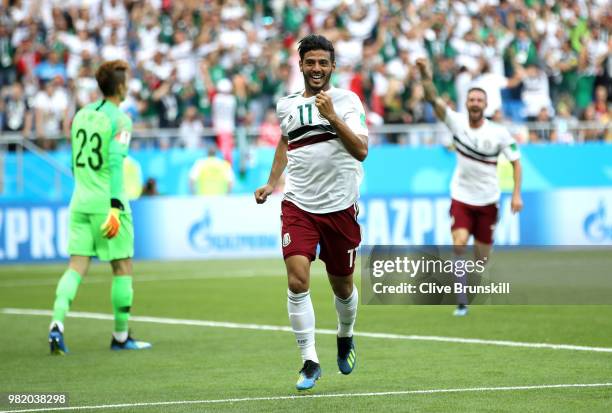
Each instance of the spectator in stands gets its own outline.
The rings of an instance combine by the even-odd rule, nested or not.
[[[94,73],[92,58],[84,58],[77,77],[75,80],[76,96],[74,97],[77,110],[89,103],[97,100],[99,96],[98,88]]]
[[[48,81],[52,80],[57,77],[59,77],[64,81],[66,81],[67,77],[66,67],[62,61],[60,61],[59,57],[56,51],[50,50],[46,55],[42,62],[37,65],[34,70],[35,76],[40,80],[44,81]]]
[[[256,143],[260,146],[272,147],[276,147],[281,137],[281,129],[274,109],[268,109],[266,113],[264,121],[259,129],[259,136]]]
[[[601,28],[596,24],[591,24],[591,31],[586,33],[581,39],[578,77],[575,97],[578,110],[582,110],[592,102],[595,81],[596,77],[603,75],[603,64],[610,53],[609,47],[603,39],[601,35]]]
[[[568,96],[573,96],[576,88],[578,60],[578,55],[571,45],[571,41],[565,38],[565,33],[562,32],[558,35],[564,38],[560,42],[560,48],[556,48],[552,45],[545,56],[545,60],[550,77],[551,93],[551,98],[557,100],[562,99]]]
[[[103,60],[112,60],[119,59],[127,61],[129,58],[129,53],[128,48],[124,46],[119,44],[118,34],[116,30],[112,30],[109,39],[108,43],[103,46],[101,50],[101,56]]]
[[[542,114],[542,109],[546,108],[546,113],[550,115],[552,111],[552,103],[550,99],[548,78],[544,72],[536,63],[529,63],[525,70],[525,75],[522,80],[523,87],[521,99],[525,108],[525,113],[528,120],[533,121]]]
[[[595,90],[595,98],[593,103],[595,112],[595,118],[604,124],[612,120],[609,116],[610,110],[612,107],[608,100],[608,93],[607,88],[603,85],[599,85]]]
[[[16,78],[15,68],[13,60],[15,51],[11,39],[11,34],[9,30],[9,21],[0,18],[0,91],[4,86],[8,86],[12,85]]]
[[[187,36],[186,32],[182,30],[178,30],[174,33],[173,44],[168,53],[168,57],[174,65],[177,71],[177,81],[181,83],[191,82],[194,78],[196,74],[196,70],[195,57],[192,51],[193,47],[193,43]]]
[[[204,126],[198,115],[196,106],[189,106],[186,111],[180,126],[179,135],[181,146],[187,149],[197,149],[201,147],[202,143],[202,137],[204,130]]]
[[[159,195],[159,193],[157,187],[157,181],[153,178],[148,178],[143,186],[141,196],[155,196]]]
[[[457,54],[456,59],[457,64],[465,67],[472,72],[477,72],[479,67],[480,60],[484,52],[482,44],[478,39],[474,31],[470,30],[462,38],[456,37],[451,41],[451,45]]]
[[[429,120],[431,111],[426,105],[421,116],[419,99],[414,97],[412,84],[404,78],[417,57],[429,54],[434,64],[434,82],[441,95],[457,102],[465,102],[465,93],[472,80],[494,83],[488,115],[498,106],[498,90],[502,88],[504,114],[514,120],[522,120],[523,100],[530,119],[536,119],[540,113],[539,97],[543,98],[550,116],[560,101],[566,101],[578,116],[592,103],[596,85],[611,87],[612,57],[610,53],[609,3],[600,0],[566,1],[554,3],[528,0],[489,2],[444,2],[392,0],[385,1],[291,0],[280,2],[242,0],[220,1],[153,1],[97,0],[85,2],[30,1],[14,0],[0,8],[0,88],[19,80],[30,99],[42,89],[39,85],[32,86],[37,77],[53,79],[58,74],[64,79],[69,106],[82,107],[91,97],[91,68],[97,67],[102,59],[124,55],[133,65],[132,74],[141,86],[128,106],[132,114],[139,114],[134,126],[176,128],[181,124],[189,106],[196,106],[206,126],[212,126],[213,100],[235,107],[226,118],[240,126],[250,112],[254,128],[258,128],[265,119],[265,111],[281,97],[300,89],[301,76],[297,67],[296,39],[316,30],[337,43],[338,76],[333,79],[336,85],[354,90],[365,104],[370,122],[378,122],[384,118],[413,123]],[[540,76],[526,78],[522,100],[520,88],[503,88],[503,78],[513,80],[522,67],[530,67],[540,63],[550,85],[547,91]],[[221,139],[219,143],[228,159],[233,146],[232,139]],[[215,88],[223,78],[234,86],[229,93],[220,92]],[[394,78],[409,84],[401,93],[389,80]],[[481,58],[488,63],[489,71],[480,71]],[[392,103],[399,92],[402,96],[402,106]],[[597,103],[595,112],[603,117],[604,107]]]
[[[57,77],[51,81],[42,82],[42,89],[35,95],[33,104],[34,114],[34,122],[37,144],[44,149],[54,149],[57,145],[57,139],[62,137],[63,131],[67,130],[67,124],[70,122],[66,115],[69,108],[69,98],[63,86],[61,77]]]
[[[23,87],[21,83],[17,82],[3,89],[0,98],[0,122],[1,130],[7,132],[22,132],[24,137],[29,137],[32,129],[32,122],[33,118],[31,109]]]
[[[513,88],[521,84],[524,73],[520,65],[515,65],[514,75],[511,79],[497,73],[493,73],[488,60],[482,58],[480,74],[473,79],[470,87],[478,87],[484,90],[487,96],[487,106],[484,113],[485,117],[490,119],[502,113],[502,89]]]
[[[206,158],[196,160],[189,173],[191,192],[196,195],[223,195],[231,192],[232,186],[234,182],[234,173],[231,165],[227,160],[216,157],[217,148],[211,145],[208,149]]]
[[[581,120],[585,122],[589,122],[591,124],[588,128],[581,130],[580,140],[584,142],[595,141],[602,141],[606,135],[606,129],[609,125],[602,123],[597,120],[597,116],[594,104],[589,104],[584,110],[582,115]]]
[[[513,60],[516,60],[517,63],[524,66],[528,66],[537,64],[538,58],[536,45],[531,35],[530,37],[528,24],[519,21],[516,26],[516,35],[514,39],[507,50],[506,57],[506,67],[511,69]]]
[[[174,68],[166,79],[160,79],[155,85],[151,97],[152,102],[155,108],[155,111],[158,116],[158,126],[161,128],[176,128],[179,124],[179,102],[176,94],[178,86],[176,82],[177,78],[176,70]]]
[[[578,124],[578,120],[572,115],[569,105],[565,102],[561,101],[557,107],[557,115],[554,121],[555,127],[555,137],[557,143],[573,143],[575,140],[575,136],[577,132],[576,128]]]
[[[225,78],[218,81],[216,89],[217,92],[212,101],[212,115],[213,125],[217,138],[217,144],[224,158],[231,162],[232,156],[231,152],[234,146],[234,135],[236,127],[236,121],[237,101],[236,97],[232,94],[233,86],[230,80]]]
[[[439,94],[443,99],[452,101],[455,108],[457,99],[457,92],[455,82],[456,75],[454,71],[453,60],[442,56],[438,61],[438,65],[434,69],[434,83]]]
[[[504,61],[504,52],[514,37],[513,33],[507,29],[497,21],[493,20],[494,21],[483,46],[483,57],[489,65],[490,72],[496,75],[505,76]],[[515,65],[515,61],[510,62]]]
[[[66,31],[62,31],[58,32],[57,37],[60,43],[66,47],[69,52],[67,66],[67,73],[68,77],[72,78],[76,77],[82,64],[84,59],[91,59],[95,56],[97,56],[98,48],[95,41],[90,35],[84,22],[77,23],[77,35],[71,34]]]
[[[157,47],[154,52],[152,60],[149,60],[144,63],[143,67],[147,70],[154,74],[160,81],[164,81],[168,79],[172,74],[174,68],[167,56],[170,47],[166,44],[162,44]]]
[[[530,142],[534,143],[538,143],[551,142],[557,141],[556,130],[551,128],[551,117],[547,107],[543,106],[540,110],[535,120],[535,125],[530,129],[529,134],[529,138]]]
[[[419,103],[419,98],[417,95],[416,99],[406,99],[406,94],[404,94],[404,86],[403,82],[395,78],[390,78],[388,84],[386,93],[383,98],[384,112],[384,120],[386,124],[400,124],[407,123],[411,120],[410,116],[406,111],[404,107],[406,100],[408,100],[407,106],[409,107],[416,102]],[[392,143],[398,143],[400,139],[400,134],[387,134],[387,142]]]

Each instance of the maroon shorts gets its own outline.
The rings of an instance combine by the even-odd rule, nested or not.
[[[485,244],[492,244],[494,231],[498,218],[498,206],[496,203],[483,206],[474,206],[452,199],[450,208],[451,224],[451,230],[462,228],[467,229],[474,237],[478,241]]]
[[[317,244],[321,244],[319,258],[325,262],[327,273],[338,276],[347,276],[353,273],[356,255],[356,250],[361,241],[361,234],[360,227],[357,221],[358,209],[355,205],[340,211],[324,214],[317,214],[306,212],[287,200],[283,200],[281,206],[283,258],[287,258],[294,255],[301,255],[315,261]]]

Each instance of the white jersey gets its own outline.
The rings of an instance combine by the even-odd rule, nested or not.
[[[359,196],[359,188],[363,175],[362,164],[348,152],[335,131],[324,117],[320,115],[315,103],[315,97],[304,97],[302,92],[281,98],[277,104],[277,115],[280,121],[283,136],[288,139],[287,166],[285,189],[285,198],[304,210],[313,213],[327,213],[339,211],[348,208],[356,202]],[[331,88],[325,92],[331,97],[335,112],[355,134],[367,136],[368,132],[365,121],[365,112],[361,102],[355,93],[343,89]]]
[[[483,125],[475,129],[470,127],[468,117],[447,108],[444,122],[453,134],[453,140],[457,154],[457,165],[451,183],[451,197],[456,200],[470,205],[481,206],[495,203],[499,200],[500,194],[497,172],[497,163],[500,152],[511,162],[521,158],[515,141],[504,126],[485,119]]]

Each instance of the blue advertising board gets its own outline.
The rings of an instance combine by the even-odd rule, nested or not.
[[[249,194],[220,197],[158,197],[143,199],[132,203],[135,231],[135,259],[185,259],[281,257],[280,210],[280,196],[272,197],[266,204],[256,205]],[[525,208],[519,215],[510,213],[510,197],[505,193],[500,200],[500,218],[495,231],[496,245],[552,246],[557,245],[612,245],[612,188],[593,188],[524,193]],[[406,245],[429,244],[450,244],[450,218],[448,213],[450,202],[448,196],[425,195],[421,196],[366,196],[361,199],[359,221],[363,227],[363,244],[387,244]],[[23,204],[0,204],[0,263],[46,262],[67,259],[68,210],[66,205],[57,203]]]

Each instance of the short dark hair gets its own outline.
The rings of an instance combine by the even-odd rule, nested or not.
[[[126,83],[126,75],[129,68],[128,63],[123,60],[113,60],[103,63],[97,70],[95,76],[99,87],[105,97],[116,96],[119,92],[119,86]]]
[[[470,94],[471,92],[475,91],[479,91],[481,92],[485,95],[485,99],[489,100],[486,92],[483,88],[475,86],[476,87],[470,87],[468,91],[466,96]]]
[[[314,34],[310,34],[299,41],[299,45],[298,49],[300,60],[303,60],[305,54],[310,51],[315,50],[321,50],[328,51],[330,54],[331,62],[335,62],[335,54],[333,45],[328,39],[323,36]]]

